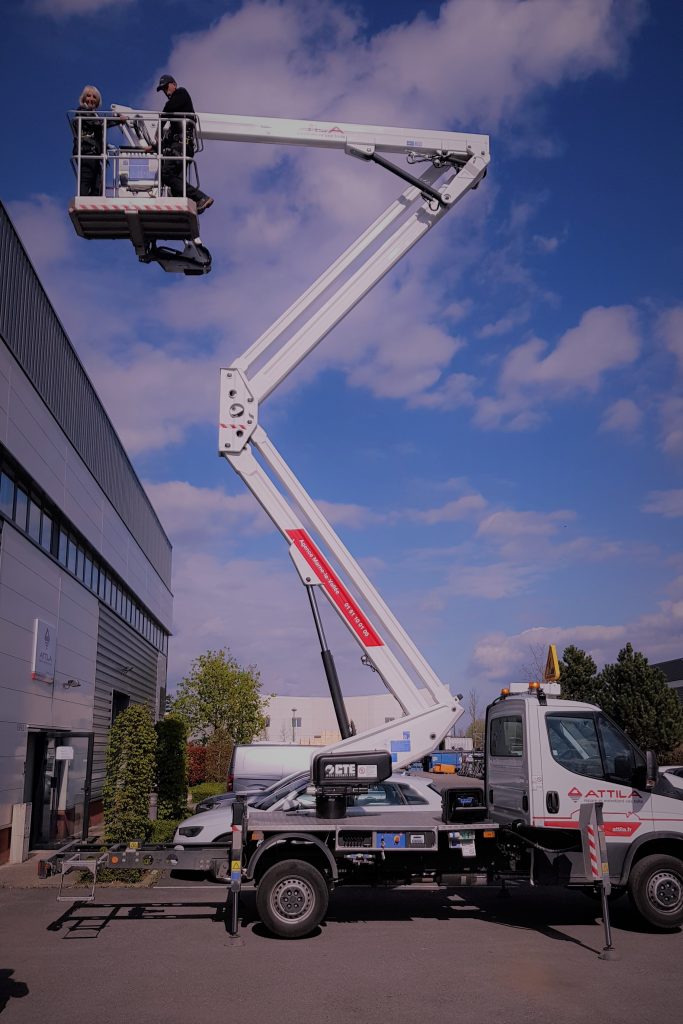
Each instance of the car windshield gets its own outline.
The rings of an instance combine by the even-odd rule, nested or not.
[[[301,791],[308,785],[309,779],[308,773],[297,773],[288,777],[283,781],[279,783],[277,787],[272,787],[260,794],[254,796],[253,800],[249,801],[250,805],[262,810],[267,810],[276,802],[285,797],[294,790]]]

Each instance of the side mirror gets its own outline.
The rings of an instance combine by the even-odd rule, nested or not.
[[[658,769],[657,758],[655,752],[649,749],[646,753],[646,789],[650,790],[654,789],[656,783],[658,778]]]

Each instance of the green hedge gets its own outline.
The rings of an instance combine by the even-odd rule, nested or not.
[[[108,844],[134,841],[145,842],[149,828],[149,797],[156,778],[156,754],[157,738],[151,715],[147,707],[135,704],[129,707],[118,715],[111,728],[106,755],[103,790],[104,840]]]
[[[155,844],[168,843],[172,843],[175,831],[178,825],[185,818],[180,818],[176,820],[158,820],[150,822],[149,836],[148,842]]]
[[[181,820],[185,815],[187,804],[188,778],[187,749],[187,728],[184,722],[172,717],[168,717],[156,723],[157,745],[157,791],[158,795],[157,816],[159,820]]]
[[[210,796],[217,795],[226,791],[225,783],[213,782],[205,782],[192,787],[191,792],[192,803],[196,803]]]

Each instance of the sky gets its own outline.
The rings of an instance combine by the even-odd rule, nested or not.
[[[238,661],[259,667],[265,693],[319,695],[327,692],[308,602],[279,535],[217,450],[219,368],[232,363],[402,190],[394,176],[340,153],[209,141],[200,157],[201,186],[216,199],[201,221],[202,238],[213,254],[213,272],[191,279],[139,264],[129,242],[87,242],[76,237],[66,211],[74,189],[67,118],[85,84],[99,86],[104,102],[159,110],[158,75],[167,71],[190,90],[197,111],[488,133],[492,156],[488,174],[262,405],[261,423],[442,680],[455,694],[475,691],[487,702],[506,682],[534,677],[550,643],[587,649],[599,665],[614,661],[627,641],[655,662],[683,656],[683,480],[683,297],[681,293],[681,5],[673,0],[413,0],[221,2],[214,0],[11,0],[4,5],[4,51],[0,79],[11,118],[12,159],[1,162],[0,195],[173,543],[174,634],[169,645],[169,682],[175,686],[198,654],[227,645]],[[329,608],[323,611],[327,633],[346,694],[381,692],[381,682],[359,663],[360,650]]]

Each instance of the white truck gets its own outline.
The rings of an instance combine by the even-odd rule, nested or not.
[[[225,115],[198,114],[203,139],[331,148],[376,164],[408,182],[402,194],[232,366],[221,370],[219,451],[253,493],[287,543],[292,561],[308,596],[342,740],[313,758],[312,783],[317,793],[316,810],[302,811],[294,804],[272,815],[237,804],[233,811],[232,842],[221,847],[121,847],[104,852],[74,844],[44,864],[43,873],[88,867],[96,877],[97,864],[124,869],[137,866],[198,868],[229,877],[232,930],[237,931],[239,891],[244,880],[257,884],[257,906],[263,922],[278,935],[293,937],[309,933],[325,916],[329,892],[342,882],[431,880],[448,884],[501,884],[524,878],[536,884],[560,884],[601,891],[609,955],[608,890],[628,891],[637,910],[652,926],[667,929],[683,924],[683,793],[657,774],[654,754],[645,755],[596,707],[557,699],[534,684],[526,694],[503,693],[487,710],[484,792],[454,788],[445,791],[442,815],[360,814],[346,804],[355,793],[433,751],[463,713],[462,706],[428,664],[269,439],[260,421],[260,406],[267,396],[423,235],[483,180],[490,159],[487,135]],[[185,239],[186,250],[175,258],[155,260],[170,271],[191,267],[197,213],[191,200],[166,200],[157,181],[157,194],[117,195],[116,175],[111,196],[74,198],[69,210],[79,235],[96,238],[130,238],[144,262],[154,261],[160,239]],[[353,736],[317,599],[323,593],[362,650],[361,661],[375,671],[403,709],[404,717]],[[158,137],[157,114],[117,107],[145,137]],[[385,153],[428,165],[420,178],[388,160]]]

